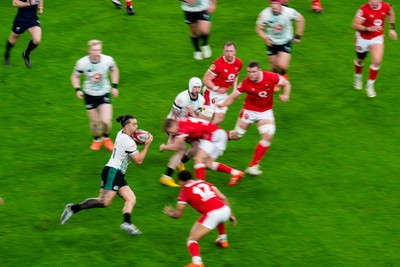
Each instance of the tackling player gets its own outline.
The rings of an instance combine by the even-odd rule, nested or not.
[[[193,180],[190,171],[183,171],[178,174],[179,182],[182,186],[181,192],[179,193],[177,205],[175,209],[170,206],[166,206],[163,211],[167,215],[172,218],[177,219],[181,217],[186,206],[188,204],[201,214],[201,216],[194,224],[187,239],[187,247],[192,257],[192,262],[185,267],[204,267],[200,253],[200,248],[198,242],[211,231],[216,228],[218,229],[219,235],[215,242],[219,246],[223,248],[228,248],[228,243],[225,225],[226,221],[230,220],[235,227],[237,221],[233,213],[228,199],[213,185],[207,182],[200,180]]]
[[[214,124],[202,119],[189,117],[185,117],[177,121],[175,120],[167,119],[164,125],[164,130],[170,135],[174,136],[173,141],[167,144],[160,144],[160,152],[167,150],[175,151],[183,146],[186,139],[194,139],[200,141],[194,156],[195,165],[194,163],[195,174],[197,179],[206,180],[206,168],[221,172],[227,173],[231,175],[230,181],[227,185],[232,186],[237,185],[244,175],[244,173],[231,167],[215,161],[217,158],[222,155],[226,148],[227,140],[227,136],[226,132]]]

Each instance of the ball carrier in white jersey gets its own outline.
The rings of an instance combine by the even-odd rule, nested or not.
[[[203,107],[205,101],[204,97],[200,94],[201,90],[202,84],[201,80],[197,77],[193,77],[189,79],[188,89],[181,92],[177,95],[175,99],[169,114],[168,113],[167,119],[172,119],[177,120],[186,117],[199,117],[201,111]],[[198,144],[198,140],[190,140],[190,147],[187,152],[185,145],[180,149],[176,150],[173,156],[170,157],[165,173],[160,177],[160,183],[168,186],[175,187],[179,187],[172,177],[175,169],[181,170],[180,171],[185,169],[184,163],[186,163],[193,154]],[[173,137],[169,135],[168,143],[172,142]]]
[[[84,98],[85,106],[90,123],[90,127],[93,137],[93,141],[90,147],[93,150],[99,150],[103,143],[108,151],[113,151],[113,144],[109,136],[112,124],[112,107],[110,93],[117,98],[119,94],[118,88],[119,72],[117,65],[112,57],[102,54],[102,42],[97,40],[92,40],[88,42],[89,55],[78,60],[71,76],[71,81],[76,93],[76,97],[80,99]],[[82,75],[86,77],[83,83],[83,91],[81,90],[80,79]],[[112,85],[108,77],[110,73]]]
[[[64,224],[72,215],[77,213],[82,210],[97,208],[104,208],[110,205],[117,193],[124,201],[123,212],[123,222],[120,228],[132,235],[137,235],[142,232],[131,223],[131,217],[133,208],[136,202],[136,196],[125,179],[125,174],[128,166],[131,160],[140,165],[144,160],[151,144],[153,140],[153,136],[149,133],[149,137],[145,142],[143,150],[139,151],[135,142],[131,135],[137,130],[138,126],[136,118],[131,115],[121,115],[115,120],[122,125],[122,130],[119,131],[115,140],[115,145],[111,156],[108,162],[102,172],[102,179],[100,192],[98,198],[89,198],[78,204],[67,204],[60,218],[61,224]]]
[[[267,49],[266,53],[271,67],[271,71],[283,75],[287,80],[288,78],[287,72],[290,64],[292,42],[299,43],[304,32],[305,22],[304,17],[294,9],[282,5],[280,0],[270,0],[270,6],[265,9],[260,13],[256,22],[256,31],[259,37],[263,40],[266,45]],[[296,24],[296,34],[294,34],[293,25],[293,20]],[[278,86],[275,90],[279,90]]]

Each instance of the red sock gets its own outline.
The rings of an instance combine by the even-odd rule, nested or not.
[[[369,80],[376,80],[377,75],[379,71],[379,68],[373,67],[375,66],[370,66],[369,73]]]
[[[320,2],[320,0],[313,0],[313,4],[319,4]]]
[[[133,1],[129,0],[127,1],[126,2],[126,6],[128,7],[132,6],[132,2]]]
[[[254,151],[253,158],[250,164],[250,166],[253,166],[258,164],[264,155],[267,151],[269,147],[270,146],[262,146],[259,141]]]
[[[217,162],[214,163],[217,164],[216,168],[215,170],[219,172],[223,172],[226,173],[231,174],[231,173],[233,169],[233,168],[230,167],[224,164]]]
[[[355,74],[362,74],[363,66],[362,65],[358,65],[355,63],[354,62]]]
[[[200,249],[198,243],[198,242],[190,240],[189,240],[187,244],[188,249],[190,254],[192,257],[196,256],[200,256]]]
[[[219,223],[217,227],[219,234],[220,235],[226,234],[226,230],[225,225],[224,223]]]
[[[197,179],[204,180],[205,180],[206,176],[206,166],[203,164],[195,164],[194,167],[195,171],[195,175]]]

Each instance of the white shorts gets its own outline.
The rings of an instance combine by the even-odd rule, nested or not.
[[[212,141],[201,139],[198,147],[205,151],[208,155],[215,159],[222,155],[226,148],[227,142],[227,133],[223,130],[221,129],[214,132],[211,139]]]
[[[202,114],[208,117],[212,117],[214,113],[223,113],[225,114],[229,108],[225,107],[221,108],[217,107],[217,104],[221,103],[228,97],[227,93],[222,94],[211,90],[206,87],[203,87],[203,96],[205,99],[205,104],[203,105],[203,109]]]
[[[211,211],[206,214],[204,214],[198,219],[198,223],[202,224],[205,227],[211,230],[214,229],[221,223],[229,220],[231,215],[231,210],[229,206],[226,205],[218,209]]]
[[[382,35],[376,37],[372,39],[366,39],[362,38],[358,31],[355,37],[355,46],[356,52],[361,53],[368,52],[371,45],[378,44],[383,44],[384,42],[384,36]]]
[[[273,111],[272,109],[262,112],[253,111],[244,109],[242,109],[239,116],[241,120],[245,122],[246,123],[252,124],[253,123],[262,120],[275,120]]]

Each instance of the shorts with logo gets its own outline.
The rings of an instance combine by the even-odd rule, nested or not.
[[[40,21],[37,19],[31,19],[29,20],[20,18],[17,16],[14,21],[13,24],[12,28],[12,32],[16,34],[21,34],[27,30],[28,29],[36,26],[40,27]]]
[[[291,54],[291,48],[292,44],[290,40],[289,42],[285,44],[279,45],[266,46],[266,54],[269,56],[275,55],[279,53],[280,52],[284,52],[290,54]]]
[[[118,191],[120,187],[126,186],[129,184],[127,182],[124,178],[125,175],[119,170],[112,167],[106,166],[103,169],[102,173],[102,177],[101,188],[108,190]]]
[[[357,31],[355,38],[355,46],[356,52],[361,53],[369,52],[371,45],[378,44],[383,44],[384,42],[384,36],[382,35],[375,37],[371,39],[366,39],[362,38],[360,34]]]
[[[228,96],[227,92],[223,94],[211,90],[206,87],[203,87],[203,96],[205,100],[205,102],[202,109],[202,114],[208,117],[212,117],[214,113],[226,113],[228,109],[228,107],[226,107],[220,108],[216,105],[222,103]]]
[[[185,19],[185,23],[187,24],[191,24],[195,23],[200,20],[209,21],[211,21],[211,17],[207,10],[202,11],[194,12],[184,11]]]
[[[84,94],[85,102],[85,108],[88,110],[97,108],[99,105],[104,104],[111,104],[110,92],[106,94],[101,96],[94,96],[86,94]]]
[[[202,215],[198,220],[198,222],[208,229],[214,229],[221,223],[229,220],[231,215],[231,210],[229,206],[226,205],[218,209],[214,210]]]
[[[275,121],[274,114],[272,109],[267,110],[263,112],[252,111],[250,110],[242,109],[239,115],[240,119],[246,123],[251,124],[258,121],[263,120],[270,120]]]

